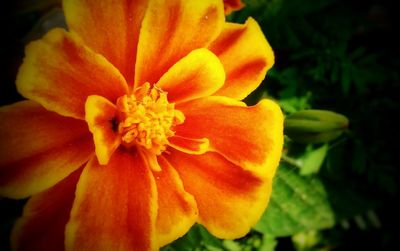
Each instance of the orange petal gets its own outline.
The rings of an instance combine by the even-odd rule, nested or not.
[[[163,157],[159,157],[159,162],[162,167],[162,171],[160,172],[154,173],[158,190],[158,207],[159,205],[157,220],[157,237],[160,246],[163,246],[171,242],[184,235],[197,220],[198,210],[193,196],[186,192],[177,172],[169,164]]]
[[[207,138],[197,139],[193,139],[184,137],[177,135],[174,136],[169,138],[169,146],[186,153],[193,154],[203,154],[207,151],[209,150],[209,141]]]
[[[135,75],[135,85],[136,87],[148,82],[152,84],[157,82],[164,73],[181,58],[193,50],[199,48],[205,47],[218,36],[222,28],[224,21],[223,5],[221,1],[215,0],[190,1],[184,0],[154,0],[149,2],[148,7],[145,15],[140,32],[138,46],[138,50]]]
[[[235,164],[264,176],[272,177],[279,162],[283,143],[283,115],[279,106],[274,102],[267,100],[263,100],[255,106],[247,107],[241,102],[232,99],[220,97],[210,97],[196,100],[179,105],[177,108],[183,112],[185,116],[185,122],[181,125],[176,127],[176,134],[182,136],[192,138],[208,138],[210,143],[210,148],[215,151],[220,153]]]
[[[64,237],[65,225],[67,224],[75,195],[75,188],[82,170],[83,169],[79,169],[51,188],[45,191],[31,197],[25,206],[22,217],[18,219],[13,229],[11,237],[11,242],[13,250],[28,250],[32,251],[53,250],[64,250]]]
[[[118,1],[110,0],[87,0],[83,1],[79,0],[63,0],[63,7],[67,23],[70,30],[77,33],[82,39],[84,43],[98,53],[106,57],[109,62],[119,69],[129,83],[133,84],[134,69],[137,43],[138,39],[141,22],[144,15],[148,0],[137,0],[133,1],[129,0]]]
[[[261,29],[254,19],[249,18],[245,24],[226,23],[223,31],[220,35],[208,48],[219,57],[224,67],[226,74],[226,80],[225,84],[215,95],[226,96],[240,100],[247,96],[260,85],[265,76],[266,72],[271,68],[274,63],[274,55],[271,48],[263,34]]]
[[[151,152],[146,149],[140,149],[139,147],[138,152],[142,157],[146,166],[148,166],[152,171],[157,172],[161,171],[161,168],[158,162],[158,160],[157,155]]]
[[[224,6],[225,14],[228,15],[232,12],[235,11],[242,9],[244,6],[244,5],[241,0],[224,0]]]
[[[86,122],[88,123],[89,129],[92,132],[95,145],[96,155],[99,163],[103,165],[107,164],[113,152],[117,149],[120,144],[121,140],[120,136],[118,132],[116,117],[116,113],[117,111],[116,106],[106,99],[100,96],[93,95],[88,97],[85,106],[86,113],[85,118]]]
[[[101,165],[94,159],[88,163],[83,172],[77,186],[76,197],[71,213],[71,217],[66,227],[66,249],[75,251],[84,250],[108,251],[113,250],[153,250],[158,248],[155,238],[155,224],[157,212],[157,194],[155,182],[151,172],[137,153],[120,150],[114,152],[107,166]]]
[[[199,212],[199,223],[203,224],[212,234],[219,238],[223,238],[232,239],[241,237],[248,233],[250,229],[259,219],[266,207],[271,193],[271,180],[258,178],[250,172],[244,170],[240,167],[233,164],[217,153],[207,153],[203,155],[189,155],[178,151],[172,150],[170,155],[165,155],[168,160],[171,164],[178,172],[183,182],[185,189],[195,197]]]
[[[96,94],[105,97],[111,101],[115,101],[118,97],[123,95],[127,92],[128,88],[122,75],[105,58],[83,46],[77,38],[69,33],[61,29],[54,29],[48,33],[40,40],[30,43],[26,48],[26,56],[18,74],[16,82],[18,90],[24,97],[38,102],[43,105],[46,109],[53,111],[65,116],[69,116],[75,118],[84,119],[86,98],[90,95]]]
[[[77,120],[60,116],[57,114],[46,110],[36,103],[29,101],[24,101],[0,108],[0,194],[4,196],[15,198],[23,198],[42,191],[52,186],[67,176],[86,162],[92,155],[94,150],[92,138],[84,121]]]
[[[206,49],[202,48],[193,51],[179,61],[168,70],[160,79],[157,84],[162,90],[168,92],[168,100],[171,102],[181,102],[202,97],[209,96],[217,91],[224,84],[225,78],[224,68],[219,60],[213,53]]]

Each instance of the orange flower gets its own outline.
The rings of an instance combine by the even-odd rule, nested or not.
[[[251,18],[244,24],[225,23],[223,2],[216,0],[190,1],[182,0],[98,1],[64,0],[63,5],[69,30],[55,29],[26,47],[26,56],[17,76],[17,90],[30,101],[23,101],[0,108],[0,194],[12,198],[22,198],[31,196],[12,233],[12,246],[18,250],[64,250],[82,250],[156,250],[185,234],[196,221],[220,238],[235,238],[244,236],[257,221],[267,205],[271,190],[271,183],[280,158],[283,138],[283,118],[280,108],[272,101],[264,100],[250,108],[240,101],[257,87],[274,61],[273,53],[256,22]]]
[[[234,11],[236,11],[241,9],[245,6],[244,5],[241,0],[223,0],[224,4],[224,6],[225,14],[228,15]]]

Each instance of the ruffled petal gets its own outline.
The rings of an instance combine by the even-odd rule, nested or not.
[[[247,96],[260,85],[265,76],[267,71],[274,65],[274,54],[260,27],[254,19],[249,18],[245,24],[226,23],[223,31],[220,35],[208,48],[217,55],[223,64],[226,74],[226,80],[224,86],[215,94],[225,96],[240,100]]]
[[[171,242],[184,235],[197,220],[198,210],[193,196],[186,192],[184,188],[181,180],[175,169],[162,157],[159,157],[159,162],[162,167],[162,171],[154,173],[158,190],[158,203],[157,230],[157,237],[160,246],[163,246]]]
[[[69,175],[83,164],[88,161],[93,154],[94,150],[92,138],[84,121],[77,120],[60,116],[57,114],[46,110],[36,103],[29,101],[24,101],[0,108],[0,195],[15,198],[23,198],[42,191],[52,186]]]
[[[244,103],[227,98],[221,97],[209,97],[187,102],[176,107],[185,114],[185,122],[181,125],[176,127],[176,134],[182,136],[192,138],[208,138],[210,143],[210,149],[219,153],[235,164],[264,176],[272,177],[279,162],[283,144],[283,115],[281,109],[275,102],[268,100],[262,100],[256,105],[248,108]]]
[[[49,110],[54,111],[62,115],[80,119],[84,119],[86,98],[90,95],[99,95],[104,97],[113,102],[128,91],[127,85],[122,75],[105,58],[83,46],[77,38],[69,33],[61,29],[54,29],[48,33],[40,40],[30,43],[26,48],[24,61],[18,73],[16,83],[18,91],[25,97],[39,103]]]
[[[78,183],[75,200],[71,213],[71,217],[66,227],[66,249],[75,251],[84,250],[108,251],[113,250],[154,250],[158,247],[155,238],[155,225],[157,213],[157,192],[154,178],[150,170],[144,163],[140,156],[134,152],[126,152],[120,149],[115,151],[107,165],[100,165],[95,158],[87,164]]]
[[[107,164],[113,152],[117,149],[121,142],[121,138],[118,132],[116,117],[117,110],[115,105],[106,99],[100,96],[92,95],[88,97],[85,106],[86,113],[85,118],[86,122],[88,123],[89,129],[92,132],[95,145],[95,149],[97,158],[100,164],[104,165]]]
[[[271,180],[260,178],[248,171],[244,170],[240,167],[233,164],[217,153],[207,153],[203,155],[190,155],[174,150],[172,150],[170,155],[165,155],[168,160],[171,164],[178,172],[183,182],[185,189],[194,196],[196,201],[199,212],[199,223],[203,225],[214,235],[219,238],[232,239],[241,237],[248,233],[251,227],[258,221],[266,207],[271,193]]]
[[[20,251],[24,250],[29,251],[58,250],[64,250],[64,238],[65,226],[69,218],[70,213],[75,195],[75,188],[82,170],[83,169],[79,169],[66,178],[47,190],[31,197],[25,206],[22,217],[16,222],[12,232],[11,239],[12,249]]]
[[[168,100],[171,102],[181,102],[203,97],[209,96],[217,91],[224,84],[225,78],[224,68],[219,60],[213,53],[206,49],[202,48],[203,49],[197,49],[191,52],[171,67],[161,78],[158,82],[157,86],[168,93]]]
[[[118,68],[125,77],[128,83],[133,84],[134,69],[137,44],[141,22],[144,15],[148,0],[125,0],[121,1],[109,0],[84,0],[63,0],[63,7],[69,29],[79,35],[87,46],[91,48],[96,52],[106,57],[108,61]]]
[[[225,16],[224,15],[222,1],[216,0],[188,1],[186,0],[154,0],[149,2],[142,24],[139,37],[135,75],[135,85],[136,87],[148,82],[152,84],[157,82],[164,73],[181,58],[193,50],[199,48],[205,47],[218,36],[222,28]]]
[[[232,12],[235,11],[242,9],[244,6],[244,5],[241,0],[224,0],[224,6],[225,14],[228,15]]]

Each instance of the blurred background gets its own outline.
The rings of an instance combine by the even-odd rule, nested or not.
[[[271,98],[280,103],[286,117],[306,109],[322,109],[342,114],[348,118],[349,126],[341,132],[340,136],[323,140],[301,140],[286,136],[283,157],[274,182],[273,194],[269,206],[260,221],[248,235],[238,240],[219,240],[212,236],[201,226],[195,225],[188,234],[162,250],[231,250],[296,251],[317,250],[321,251],[338,250],[400,250],[400,243],[398,193],[400,177],[399,165],[395,164],[398,156],[399,126],[396,117],[399,113],[400,67],[398,28],[399,16],[395,1],[375,0],[245,0],[246,8],[228,15],[227,20],[243,23],[250,15],[258,21],[275,52],[276,62],[259,88],[245,100],[250,106],[262,98]],[[59,0],[21,0],[2,2],[1,6],[0,87],[0,105],[6,105],[22,99],[15,89],[15,78],[24,54],[24,47],[28,42],[39,38],[52,27],[65,25]],[[12,200],[0,197],[0,250],[9,250],[9,234],[15,219],[20,216],[25,200]]]

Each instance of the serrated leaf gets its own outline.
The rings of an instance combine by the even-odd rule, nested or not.
[[[273,186],[273,191],[269,205],[261,219],[254,228],[255,230],[278,237],[289,236],[299,232],[310,230],[321,229],[327,228],[333,226],[335,222],[335,217],[328,201],[328,196],[320,180],[315,177],[305,177],[300,175],[297,170],[283,164],[279,168],[276,175]]]

